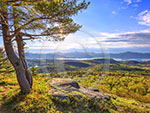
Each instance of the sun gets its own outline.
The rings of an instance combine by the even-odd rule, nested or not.
[[[60,29],[60,33],[63,34],[64,32],[64,30],[62,29]]]

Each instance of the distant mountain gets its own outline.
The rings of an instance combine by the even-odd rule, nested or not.
[[[53,59],[29,59],[27,60],[29,67],[35,66],[38,67],[38,71],[41,73],[46,73],[59,71],[60,72],[67,71],[71,71],[80,70],[80,69],[92,67],[100,65],[99,66],[101,67],[95,68],[92,69],[100,70],[99,71],[103,69],[110,69],[111,71],[120,70],[120,69],[126,71],[144,71],[147,69],[141,68],[134,67],[134,66],[138,66],[143,67],[145,64],[145,67],[150,65],[150,61],[134,61],[130,60],[124,61],[117,61],[113,59],[98,59],[84,60],[58,60],[55,63]],[[129,66],[133,66],[133,67],[127,67]]]
[[[116,58],[127,59],[150,59],[150,53],[142,53],[130,52],[126,52],[124,53],[114,54],[110,54],[111,59],[112,58]]]
[[[26,53],[26,58],[29,59],[54,59],[58,58],[73,59],[73,60],[75,59],[88,58],[86,59],[102,58],[110,58],[124,60],[150,60],[150,53],[139,53],[133,52],[117,53],[106,54],[108,53],[105,54],[99,53],[90,52],[92,53],[76,52],[71,52],[69,53],[46,53],[48,54],[42,53]]]

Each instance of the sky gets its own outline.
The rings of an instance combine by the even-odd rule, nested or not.
[[[75,16],[73,18],[76,23],[78,23],[83,26],[79,31],[73,34],[68,35],[64,41],[62,42],[57,43],[51,42],[37,42],[39,41],[26,42],[28,45],[29,49],[25,51],[36,53],[40,52],[44,53],[55,52],[102,52],[118,53],[132,51],[130,52],[135,52],[150,53],[150,10],[149,3],[150,5],[150,0],[89,0],[91,3],[87,9],[79,13]],[[0,45],[2,45],[2,39],[0,39]]]

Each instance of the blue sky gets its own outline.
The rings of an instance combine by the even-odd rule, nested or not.
[[[83,26],[81,30],[75,33],[68,36],[67,37],[64,42],[58,43],[49,42],[45,42],[41,43],[36,41],[32,42],[27,42],[29,49],[26,51],[33,52],[38,52],[43,51],[47,52],[58,51],[62,52],[63,51],[82,51],[99,52],[101,51],[113,53],[132,51],[135,52],[149,52],[150,54],[150,9],[149,4],[150,6],[150,0],[89,0],[91,3],[88,8],[84,11],[73,17],[75,21],[76,22]],[[2,46],[2,41],[0,38],[0,43]]]
[[[84,30],[92,34],[94,34],[99,41],[105,45],[110,52],[124,52],[128,51],[139,52],[150,52],[150,9],[149,4],[150,6],[150,1],[148,0],[91,0],[91,3],[88,9],[82,13],[75,17],[75,20],[83,26],[82,30],[84,31]],[[102,38],[106,38],[103,41]]]
[[[87,10],[75,17],[75,20],[79,23],[83,25],[85,30],[92,30],[98,32],[107,32],[111,33],[120,32],[126,32],[133,31],[133,32],[149,28],[150,26],[146,26],[138,24],[139,19],[135,19],[138,17],[138,14],[146,10],[150,9],[149,6],[150,2],[149,0],[91,0],[91,3]],[[131,1],[131,3],[129,2]]]

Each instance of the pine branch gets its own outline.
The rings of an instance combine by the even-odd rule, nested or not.
[[[43,19],[50,19],[52,18],[44,17],[38,17],[40,18],[36,18],[32,19],[25,24],[23,25],[15,31],[15,33],[8,38],[11,39],[19,34],[22,29],[23,29],[28,25],[35,21],[37,21]]]

